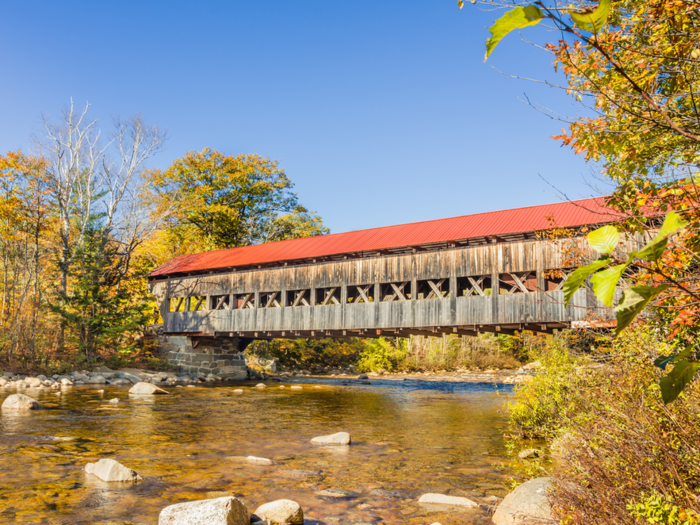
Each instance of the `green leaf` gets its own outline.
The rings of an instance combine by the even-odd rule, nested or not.
[[[618,334],[628,326],[652,299],[662,292],[670,287],[670,285],[665,284],[657,287],[645,286],[633,286],[624,291],[621,303],[614,309],[617,319],[617,325],[616,334]]]
[[[672,371],[666,376],[661,379],[659,383],[663,400],[665,404],[672,402],[678,397],[685,387],[693,378],[697,371],[700,367],[700,363],[681,360],[676,363]]]
[[[543,12],[536,6],[530,5],[517,7],[507,12],[500,18],[489,29],[491,36],[486,43],[486,52],[484,61],[486,61],[493,50],[496,46],[507,34],[513,30],[535,25],[544,17]]]
[[[570,12],[570,16],[577,26],[580,29],[594,33],[597,33],[605,24],[610,10],[611,0],[600,0],[598,7],[595,10],[589,9],[579,12],[574,11]]]
[[[691,348],[688,347],[679,353],[666,356],[661,356],[656,359],[653,364],[658,368],[665,369],[667,365],[672,364],[682,359],[690,358],[693,352]]]
[[[607,254],[611,253],[617,246],[620,240],[620,236],[616,226],[608,225],[593,231],[588,234],[588,239],[590,246],[600,253]]]
[[[628,266],[627,264],[622,264],[600,271],[591,277],[591,284],[594,292],[600,301],[608,307],[612,307],[615,291],[622,274]]]
[[[651,261],[657,261],[663,253],[667,245],[669,237],[685,228],[688,223],[681,219],[680,215],[676,212],[671,211],[666,216],[663,224],[659,231],[652,241],[651,241],[637,253],[637,256],[643,259]]]
[[[568,305],[574,294],[583,284],[588,277],[594,272],[610,263],[610,258],[603,258],[597,260],[590,264],[577,269],[568,276],[562,288],[564,293],[565,305]]]

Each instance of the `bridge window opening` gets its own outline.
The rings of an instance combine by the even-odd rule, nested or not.
[[[231,295],[220,295],[218,296],[211,296],[210,301],[211,299],[211,306],[213,310],[231,310]]]
[[[381,299],[383,302],[402,301],[410,300],[411,296],[411,281],[404,281],[406,282],[401,282],[382,284],[381,287]]]
[[[348,286],[348,302],[353,304],[362,303],[370,303],[375,301],[371,294],[371,291],[374,285],[369,283],[368,285],[352,286]]]
[[[477,296],[486,296],[491,295],[492,289],[492,281],[490,275],[484,275],[482,276],[477,276],[461,277],[457,278],[457,296],[464,296],[468,297]]]
[[[179,298],[169,298],[169,312],[180,312],[184,311],[185,300],[184,296]]]
[[[537,281],[535,272],[514,272],[512,273],[504,273],[499,275],[499,292],[502,294],[507,294],[528,293],[535,292],[537,288]]]
[[[433,299],[440,298],[445,298],[449,297],[449,280],[446,278],[443,279],[429,280],[421,280],[417,281],[417,300]]]
[[[326,288],[316,288],[316,300],[315,304],[323,306],[326,305],[340,305],[341,293],[340,287],[330,287]]]
[[[237,294],[237,308],[240,309],[246,309],[244,308],[254,309],[256,308],[255,301],[255,293],[247,293],[243,294]]]
[[[282,302],[281,294],[280,290],[273,292],[266,292],[260,294],[260,308],[278,308],[282,307],[281,300]]]
[[[201,311],[206,310],[206,296],[189,296],[189,311]]]
[[[543,272],[544,282],[544,289],[549,292],[554,291],[561,291],[568,275],[574,270],[572,269],[551,269]]]
[[[309,288],[304,290],[293,290],[287,292],[287,307],[295,307],[310,306],[310,297],[311,297]]]

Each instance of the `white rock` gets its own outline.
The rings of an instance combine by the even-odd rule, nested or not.
[[[72,386],[74,383],[70,380],[66,378],[62,378],[64,379],[61,379],[61,384],[65,386]]]
[[[169,394],[166,390],[160,388],[152,384],[143,382],[139,382],[134,385],[129,391],[130,394]]]
[[[250,525],[250,516],[248,511],[241,501],[232,496],[182,503],[169,506],[162,510],[159,517],[158,525]]]
[[[477,503],[467,498],[444,495],[442,494],[429,493],[421,496],[418,503],[438,505],[460,506],[463,507],[472,508],[479,507]]]
[[[543,477],[531,480],[517,487],[514,491],[507,495],[497,508],[492,518],[493,523],[497,525],[517,525],[544,522],[548,522],[553,519],[547,491],[551,485],[550,478]]]
[[[260,465],[267,465],[265,466],[273,465],[273,461],[269,459],[265,458],[257,457],[253,456],[249,456],[245,459],[250,463]]]
[[[294,385],[296,386],[291,386],[291,389],[294,390],[302,390],[303,388],[302,386]]]
[[[111,384],[114,385],[128,385],[133,384],[128,379],[120,378],[113,380]]]
[[[334,434],[330,435],[316,437],[311,440],[312,443],[320,444],[339,445],[349,445],[351,442],[350,434],[346,432],[339,432]]]
[[[117,404],[119,403],[119,399],[118,398],[114,398],[110,400],[109,399],[109,403],[113,404]]]
[[[23,394],[14,394],[7,397],[2,404],[2,409],[34,410],[39,410],[44,408],[42,405],[32,398]]]
[[[38,387],[42,384],[42,380],[38,378],[32,377],[27,377],[24,381],[28,386],[33,387]]]
[[[266,385],[262,383],[260,383],[256,385],[256,388],[262,389],[266,388]]]
[[[234,389],[233,392],[237,394],[242,394],[244,391],[241,389]],[[189,385],[187,386],[191,386],[193,385]]]
[[[88,463],[85,467],[85,471],[96,476],[102,480],[108,482],[115,482],[136,481],[144,479],[134,471],[126,467],[113,459],[102,459],[95,463]]]
[[[257,517],[267,521],[272,525],[281,525],[285,524],[296,525],[302,525],[304,521],[303,511],[300,505],[294,501],[286,499],[282,499],[261,505],[254,513]]]

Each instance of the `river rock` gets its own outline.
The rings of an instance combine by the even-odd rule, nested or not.
[[[14,394],[7,397],[2,404],[2,409],[34,410],[39,410],[44,408],[41,404],[32,398],[23,394]]]
[[[467,498],[433,493],[429,493],[422,495],[419,499],[419,503],[427,504],[440,505],[458,506],[470,508],[474,508],[479,507],[477,503]]]
[[[168,394],[169,392],[156,386],[152,384],[143,382],[139,382],[134,385],[129,391],[130,394],[153,394],[151,395],[160,394]]]
[[[109,400],[109,403],[113,404],[117,404],[119,403],[119,399],[118,398],[114,398]]]
[[[232,496],[182,503],[169,506],[162,510],[159,517],[158,525],[250,525],[250,515],[247,509],[240,500]]]
[[[106,384],[106,380],[104,376],[100,375],[95,375],[88,380],[87,383],[92,384]]]
[[[304,521],[303,511],[300,505],[294,501],[286,499],[282,499],[261,505],[253,514],[261,520],[266,520],[272,525],[281,525],[285,524],[296,525],[302,525]]]
[[[492,522],[496,525],[514,525],[544,523],[549,523],[553,518],[547,492],[552,483],[549,478],[544,477],[531,480],[521,485],[508,495],[504,499],[498,506],[492,518]]]
[[[98,374],[107,373],[113,373],[113,370],[108,367],[104,366],[98,366],[93,369],[93,373],[100,373]]]
[[[74,384],[70,379],[64,378],[62,379],[61,380],[61,384],[65,386],[71,386]]]
[[[138,481],[143,479],[140,475],[116,461],[112,459],[102,459],[95,463],[88,463],[85,467],[86,472],[95,476],[106,482],[119,482]]]
[[[364,380],[368,379],[368,378],[367,374],[363,373],[362,373],[358,375],[357,379],[361,380],[365,379]]]
[[[24,379],[24,382],[30,387],[34,387],[34,388],[38,387],[42,385],[42,380],[38,378],[32,377],[28,377]]]
[[[252,456],[248,456],[247,458],[246,456],[246,461],[253,464],[262,465],[267,465],[265,466],[273,465],[273,461],[269,459],[265,458],[258,457]]]
[[[351,442],[351,438],[349,433],[345,432],[340,432],[330,435],[316,437],[311,440],[312,443],[320,444],[337,445],[349,445]]]
[[[234,388],[233,393],[239,394],[242,394],[244,392],[243,389],[235,389]],[[187,385],[190,386],[194,386],[192,385]]]
[[[114,379],[111,384],[114,385],[131,385],[132,383],[128,379],[122,378],[117,378],[119,379]]]
[[[535,449],[525,449],[518,454],[519,459],[526,459],[534,457],[539,457],[540,453],[539,450]]]
[[[296,385],[294,386],[289,387],[293,390],[301,390],[304,388],[301,386]]]
[[[0,377],[0,387],[2,387],[6,386],[9,382],[8,380],[2,377]]]
[[[266,385],[262,383],[260,383],[256,385],[256,388],[263,389],[267,388],[266,387]]]

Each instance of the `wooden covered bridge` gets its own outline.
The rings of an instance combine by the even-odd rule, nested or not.
[[[586,290],[578,291],[569,307],[564,308],[562,286],[570,267],[596,255],[587,252],[583,237],[557,239],[546,233],[556,226],[580,235],[587,227],[613,221],[618,217],[603,205],[602,199],[581,200],[271,243],[178,257],[149,274],[150,288],[158,303],[166,335],[227,341],[281,338],[361,337],[456,334],[473,335],[483,332],[512,333],[517,330],[548,332],[592,319],[605,320],[613,316]]]

